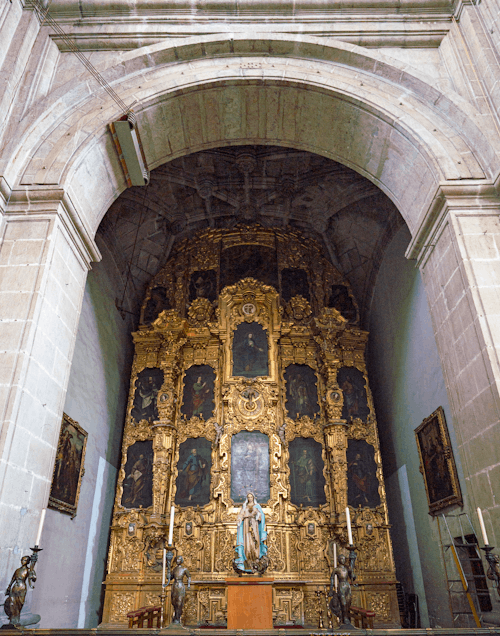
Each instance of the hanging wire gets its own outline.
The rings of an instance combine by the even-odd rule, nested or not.
[[[129,112],[132,107],[128,107],[125,103],[94,66],[85,56],[76,44],[72,36],[69,36],[52,17],[49,11],[49,5],[45,9],[39,0],[30,0],[29,4],[33,7],[41,26],[48,24],[61,38],[69,49],[81,62],[92,76],[116,103],[125,114]]]

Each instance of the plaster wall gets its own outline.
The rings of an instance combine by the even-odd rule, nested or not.
[[[105,245],[100,243],[104,260],[95,264],[87,279],[64,411],[81,425],[88,434],[85,468],[77,514],[74,519],[55,510],[48,510],[41,543],[44,549],[39,561],[37,586],[33,594],[32,611],[42,616],[40,627],[55,628],[96,627],[99,621],[100,599],[106,559],[109,528],[120,456],[121,438],[129,379],[132,326],[128,319],[123,320],[115,306],[115,294],[120,284],[119,275]]]
[[[421,622],[423,627],[452,627],[437,524],[437,520],[429,515],[423,478],[419,471],[419,458],[413,430],[440,405],[444,409],[460,477],[462,473],[453,427],[453,422],[422,278],[414,262],[406,260],[404,254],[410,238],[407,228],[403,226],[398,232],[387,249],[376,281],[370,323],[369,369],[379,428],[387,491],[389,514],[398,580],[402,583],[406,592],[415,593],[419,596]],[[464,482],[461,478],[462,491],[465,495]],[[420,569],[415,567],[415,562],[420,564]]]

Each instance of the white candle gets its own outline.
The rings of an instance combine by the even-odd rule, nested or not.
[[[335,542],[334,544],[334,569],[338,568],[337,567],[337,546]],[[334,585],[336,592],[338,589],[338,578],[336,573],[334,576]]]
[[[164,547],[163,552],[163,560],[162,579],[162,587],[166,586],[165,585],[166,577],[166,550]]]
[[[45,518],[46,511],[45,507],[44,509],[42,509],[41,515],[39,523],[38,532],[36,537],[35,546],[39,546],[43,527]]]
[[[350,512],[348,507],[346,507],[346,514],[347,528],[349,545],[353,545],[352,532],[351,525]]]
[[[173,528],[174,524],[175,506],[171,506],[170,518],[170,522],[168,540],[168,546],[172,545],[173,539]]]
[[[484,542],[485,545],[489,545],[488,539],[484,522],[481,509],[478,506],[477,511],[477,512],[482,533]]]

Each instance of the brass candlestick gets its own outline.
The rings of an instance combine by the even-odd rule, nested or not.
[[[160,622],[161,628],[165,627],[166,609],[166,600],[167,594],[166,589],[170,582],[171,578],[172,567],[172,563],[174,556],[174,545],[166,545],[166,560],[167,574],[164,585],[162,583],[162,590],[160,596],[161,607],[160,612]]]
[[[500,597],[500,559],[499,555],[491,553],[494,549],[494,546],[485,545],[482,549],[485,553],[485,557],[488,563],[489,567],[487,573],[487,577],[494,582],[498,594]]]
[[[9,619],[9,624],[2,626],[2,629],[12,629],[20,626],[20,615],[25,602],[28,586],[33,589],[36,579],[35,565],[38,559],[38,553],[42,550],[36,544],[34,548],[30,548],[33,554],[30,556],[23,556],[21,559],[21,567],[17,568],[13,575],[5,593],[6,598],[4,604],[5,612]]]

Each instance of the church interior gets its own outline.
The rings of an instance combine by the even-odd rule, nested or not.
[[[498,8],[496,2],[355,0],[335,3],[263,1],[233,3],[60,0],[0,0],[0,328],[2,425],[0,431],[0,590],[0,623],[13,629],[130,631],[165,628],[212,634],[258,629],[314,633],[371,628],[376,633],[496,633],[500,626],[500,447],[498,442],[500,369],[500,120]],[[140,175],[135,177],[118,130],[125,125]]]

